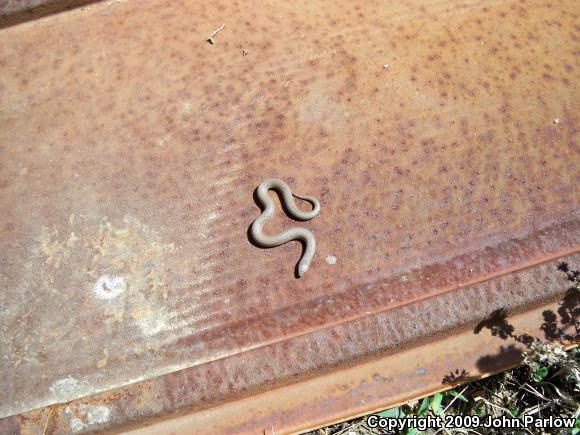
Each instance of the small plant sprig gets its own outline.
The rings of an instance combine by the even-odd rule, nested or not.
[[[563,272],[567,274],[568,278],[568,280],[575,284],[575,286],[574,286],[576,290],[580,290],[580,271],[578,270],[572,270],[567,263],[563,262],[562,262],[558,264],[558,269]]]

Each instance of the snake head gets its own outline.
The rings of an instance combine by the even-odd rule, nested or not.
[[[304,275],[309,268],[309,264],[308,264],[305,262],[300,261],[298,267],[298,276],[301,277]]]

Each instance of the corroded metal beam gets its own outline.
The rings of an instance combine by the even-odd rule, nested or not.
[[[327,377],[335,371],[404,349],[429,349],[428,337],[449,341],[501,307],[529,314],[527,329],[538,331],[542,323],[529,308],[563,299],[567,278],[555,267],[563,259],[577,266],[580,242],[578,146],[580,5],[577,1],[468,1],[458,4],[443,0],[377,2],[164,2],[156,0],[100,3],[0,29],[0,199],[2,206],[0,248],[0,361],[0,428],[46,428],[55,433],[120,427],[151,421],[174,412],[195,412],[267,391]],[[262,251],[247,239],[248,226],[260,214],[251,194],[263,178],[282,178],[297,192],[306,192],[321,200],[321,215],[301,225],[316,234],[317,253],[306,276],[297,280],[292,273],[300,250],[296,243]],[[283,432],[331,421],[338,412],[329,401],[329,412],[274,424]],[[452,368],[472,364],[438,342],[434,358]],[[291,224],[279,212],[264,228],[273,235]],[[418,394],[434,387],[422,388],[418,376],[396,388]],[[343,409],[354,413],[391,404],[374,393],[369,407]],[[258,420],[275,423],[276,413]],[[206,39],[224,23],[210,45]],[[424,368],[418,360],[408,368]]]

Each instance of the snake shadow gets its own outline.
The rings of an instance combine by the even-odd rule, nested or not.
[[[253,223],[253,220],[247,228],[247,237],[250,243],[254,246],[261,249],[273,249],[271,248],[263,247],[256,243],[256,241],[252,238],[250,230]],[[253,199],[256,204],[260,209],[260,213],[264,211],[264,206],[260,204],[257,193],[258,187],[256,187],[253,192]],[[280,204],[285,214],[292,219],[289,214],[287,208],[284,203],[280,199],[280,194],[276,191],[277,196]],[[301,259],[307,245],[302,241],[292,240],[300,243],[301,247],[301,255],[297,258]],[[298,271],[298,261],[297,261],[294,268],[294,277],[299,280],[300,277]]]

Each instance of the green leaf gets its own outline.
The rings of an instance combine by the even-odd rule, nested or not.
[[[404,416],[405,414],[400,407],[396,407],[394,408],[388,409],[376,414],[382,417],[396,418],[400,418]]]
[[[548,368],[539,365],[535,365],[534,364],[533,369],[532,377],[535,382],[540,382],[547,376],[549,372]]]
[[[572,435],[576,435],[576,434],[580,433],[580,418],[579,416],[576,420],[576,423],[574,425],[574,429],[572,429]]]
[[[517,417],[519,413],[520,412],[518,408],[514,407],[510,408],[510,413],[511,413],[513,417]]]
[[[470,401],[467,398],[461,394],[458,393],[454,390],[450,390],[449,393],[450,394],[455,397],[456,397],[461,400],[467,403]]]
[[[431,404],[433,411],[435,415],[439,415],[442,411],[441,406],[442,401],[443,397],[444,397],[442,393],[436,393],[433,397]]]
[[[429,397],[425,397],[421,402],[419,409],[417,412],[417,416],[422,416],[426,413],[429,408],[429,406],[431,398]]]
[[[485,409],[483,404],[481,403],[477,403],[474,409],[475,414],[479,416],[483,416],[484,414]]]

